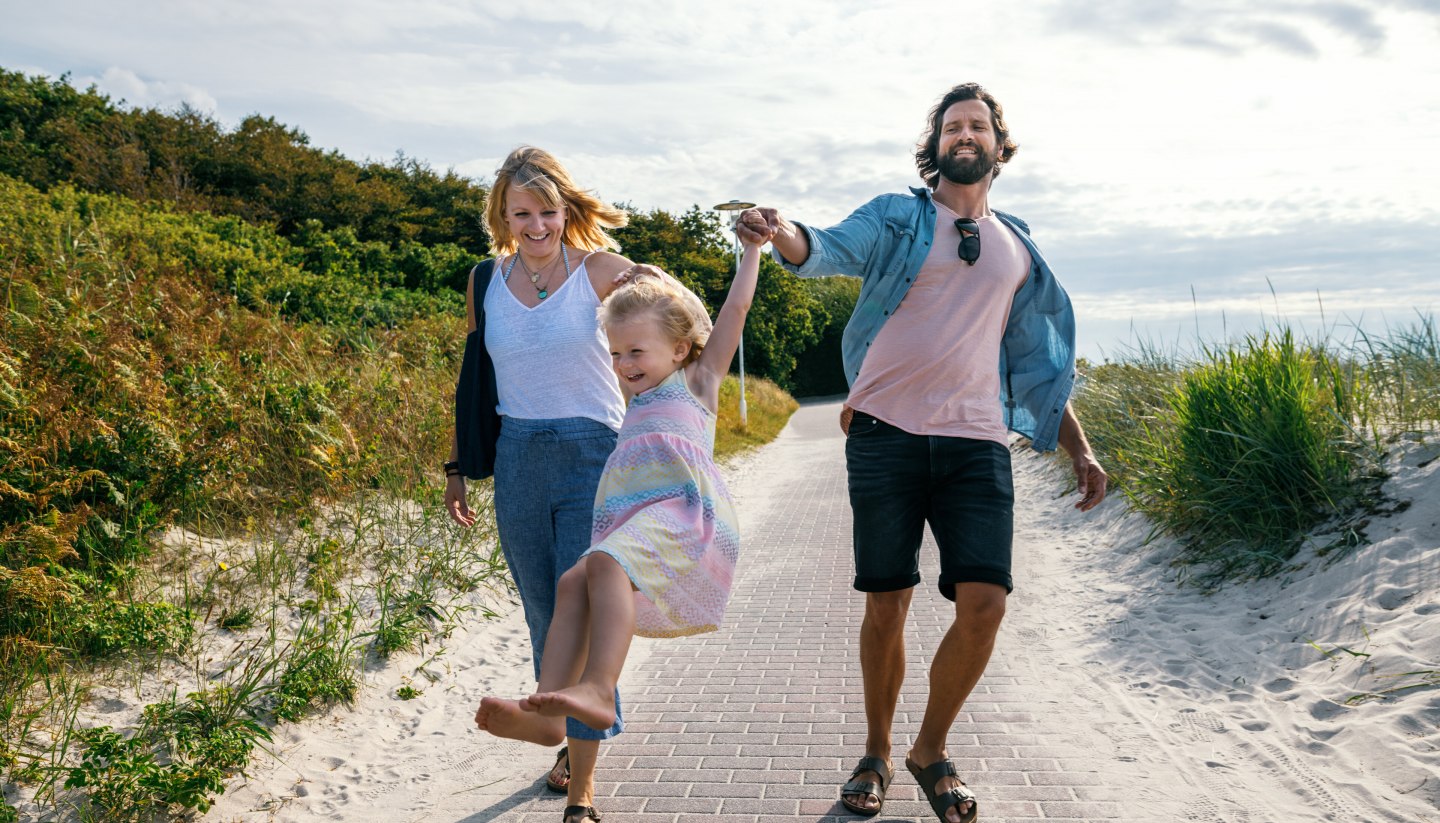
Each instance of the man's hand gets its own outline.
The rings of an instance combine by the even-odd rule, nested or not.
[[[736,224],[735,231],[742,242],[757,245],[769,241],[785,260],[796,266],[802,265],[808,258],[810,253],[809,238],[797,225],[784,218],[776,209],[767,206],[742,210]],[[769,230],[769,236],[758,230],[762,222]]]
[[[1072,460],[1077,483],[1077,490],[1081,498],[1074,506],[1081,511],[1088,511],[1102,502],[1106,495],[1109,477],[1088,449]]]
[[[1106,496],[1108,477],[1096,459],[1071,405],[1068,401],[1064,409],[1058,435],[1059,446],[1070,456],[1077,483],[1077,490],[1081,498],[1075,507],[1082,511],[1089,511],[1099,504]]]

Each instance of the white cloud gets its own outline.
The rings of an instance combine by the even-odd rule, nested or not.
[[[95,79],[105,91],[145,106],[189,103],[231,123],[256,110],[301,128],[319,145],[359,158],[406,154],[485,180],[508,150],[523,142],[546,147],[606,199],[673,210],[741,197],[780,206],[797,219],[829,225],[873,195],[916,183],[910,151],[933,99],[956,81],[981,80],[1002,99],[1022,151],[995,186],[994,204],[1025,216],[1080,295],[1108,301],[1167,272],[1181,295],[1146,293],[1154,305],[1185,304],[1190,283],[1207,283],[1247,304],[1269,274],[1284,271],[1286,293],[1335,293],[1344,276],[1364,271],[1417,300],[1440,252],[1440,204],[1430,190],[1440,171],[1440,91],[1416,80],[1434,75],[1440,46],[1440,9],[1427,0],[1348,2],[1122,0],[1106,4],[1058,2],[970,7],[936,3],[793,0],[754,7],[674,0],[598,4],[580,0],[527,4],[458,0],[207,3],[61,0],[49,5],[12,4],[0,42],[8,63]],[[1358,251],[1339,272],[1330,236]],[[1122,300],[1092,309],[1105,317],[1137,307]],[[1359,289],[1344,299],[1379,307],[1381,297]],[[1114,256],[1099,253],[1106,240],[1121,246]]]
[[[173,109],[183,104],[206,113],[215,113],[219,107],[216,99],[204,89],[182,82],[157,80],[147,81],[131,70],[110,66],[93,83],[101,91],[132,106],[143,108]],[[82,84],[77,77],[77,85]]]

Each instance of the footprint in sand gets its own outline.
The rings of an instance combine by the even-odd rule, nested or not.
[[[1178,733],[1188,733],[1191,738],[1197,742],[1207,740],[1211,734],[1224,734],[1228,731],[1220,715],[1209,711],[1192,708],[1178,710],[1176,722],[1169,725],[1172,731]]]
[[[1134,635],[1135,631],[1133,623],[1128,619],[1122,619],[1107,624],[1105,632],[1109,639],[1116,640]]]
[[[1296,685],[1295,681],[1282,677],[1271,681],[1263,686],[1267,691],[1273,694],[1278,694],[1287,692]]]
[[[1288,772],[1304,786],[1320,804],[1335,816],[1331,819],[1350,820],[1362,819],[1350,804],[1330,793],[1324,780],[1299,757],[1293,757],[1282,748],[1269,742],[1261,741],[1260,745],[1279,767]]]
[[[1388,611],[1393,611],[1415,596],[1418,592],[1418,588],[1410,587],[1391,586],[1382,589],[1375,595],[1375,602],[1379,607]]]

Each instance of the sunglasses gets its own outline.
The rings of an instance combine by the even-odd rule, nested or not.
[[[981,240],[977,221],[970,218],[959,218],[954,221],[954,225],[961,232],[961,239],[958,249],[959,258],[972,266],[977,262],[981,251]]]

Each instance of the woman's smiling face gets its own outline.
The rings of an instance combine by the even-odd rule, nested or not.
[[[538,197],[530,191],[512,185],[506,190],[505,217],[508,228],[527,259],[546,259],[558,253],[565,223],[565,211],[561,208],[548,206]]]

